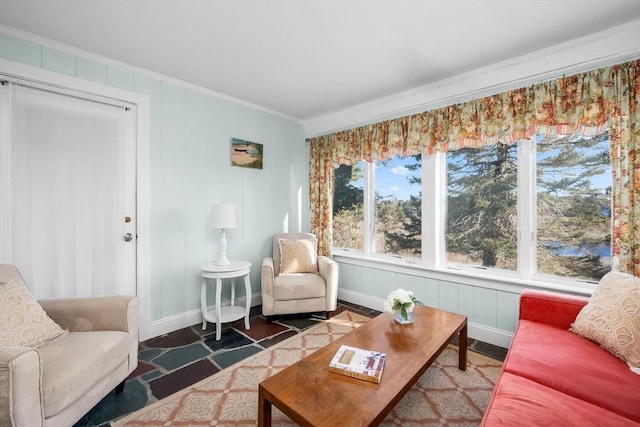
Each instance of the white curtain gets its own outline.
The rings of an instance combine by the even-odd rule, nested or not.
[[[123,255],[136,257],[134,252],[125,247],[121,232],[128,204],[126,186],[131,172],[124,169],[136,159],[127,160],[127,135],[132,113],[121,107],[54,92],[45,89],[13,84],[9,91],[9,106],[8,133],[10,142],[0,145],[0,154],[11,159],[0,162],[11,170],[0,172],[0,179],[9,179],[9,183],[0,183],[0,189],[11,195],[0,200],[0,219],[4,217],[6,233],[0,236],[0,248],[5,252],[4,257],[17,266],[37,298],[136,293],[126,275],[132,273],[121,262]]]

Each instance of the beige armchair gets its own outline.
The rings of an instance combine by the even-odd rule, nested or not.
[[[327,319],[337,307],[338,279],[339,273],[338,264],[330,258],[325,256],[317,256],[317,240],[314,234],[307,233],[281,233],[273,235],[273,256],[264,258],[261,267],[262,312],[269,322],[272,316],[297,313],[326,312]]]
[[[122,392],[127,377],[138,365],[138,298],[134,296],[114,296],[62,299],[36,301],[25,286],[17,269],[13,265],[0,264],[0,305],[4,305],[0,314],[0,426],[70,426],[77,422],[111,391]]]

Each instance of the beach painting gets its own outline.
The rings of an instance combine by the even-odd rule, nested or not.
[[[256,143],[238,139],[232,137],[231,142],[231,162],[232,166],[236,166],[250,168],[259,169],[263,169],[263,145]]]

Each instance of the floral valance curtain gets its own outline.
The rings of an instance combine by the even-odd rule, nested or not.
[[[629,62],[566,77],[458,104],[313,138],[310,150],[310,200],[312,211],[311,226],[319,241],[319,252],[330,254],[333,187],[333,168],[341,164],[354,164],[361,160],[371,161],[398,155],[430,154],[467,147],[478,147],[499,142],[510,142],[529,137],[536,133],[551,134],[567,134],[571,133],[596,134],[609,128],[613,174],[613,198],[614,226],[612,244],[614,263],[620,270],[640,275],[640,59]]]

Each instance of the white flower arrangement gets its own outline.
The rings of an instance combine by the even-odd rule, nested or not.
[[[397,311],[400,311],[402,318],[406,320],[408,319],[408,311],[412,311],[415,306],[423,304],[414,296],[412,291],[401,289],[396,289],[388,295],[384,303],[384,312],[393,313]]]

